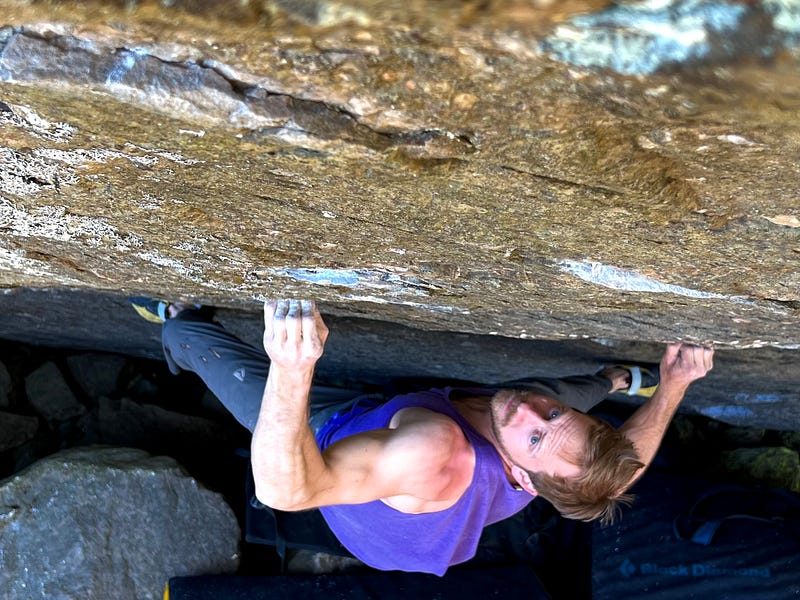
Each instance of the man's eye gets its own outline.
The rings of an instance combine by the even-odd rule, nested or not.
[[[556,409],[553,409],[550,413],[550,420],[556,419],[560,414],[560,410]]]
[[[535,434],[531,436],[530,441],[530,445],[532,446],[536,445],[539,441],[540,440],[540,436],[537,434]]]

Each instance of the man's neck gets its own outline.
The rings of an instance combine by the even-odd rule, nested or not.
[[[474,430],[491,443],[498,453],[502,463],[509,482],[516,486],[517,482],[511,475],[510,465],[503,455],[501,451],[492,426],[490,407],[491,396],[478,396],[471,395],[462,397],[456,396],[451,396],[450,399],[453,405],[467,422],[471,425]]]

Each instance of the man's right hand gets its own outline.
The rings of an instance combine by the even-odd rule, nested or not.
[[[713,349],[686,344],[677,343],[668,345],[660,364],[660,371],[661,385],[684,391],[692,382],[705,376],[713,367]]]
[[[328,330],[314,302],[309,300],[294,300],[283,299],[264,302],[265,329],[263,339],[264,347],[273,365],[290,370],[304,370],[313,369],[317,361],[321,357],[328,334]]]
[[[627,488],[640,477],[654,458],[665,432],[687,389],[692,382],[705,376],[713,367],[713,349],[678,343],[668,345],[660,364],[660,383],[654,395],[634,412],[619,430],[632,441],[641,461],[645,465],[620,492]]]

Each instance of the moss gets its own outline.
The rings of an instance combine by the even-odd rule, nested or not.
[[[783,447],[769,447],[767,448],[744,448],[723,452],[721,456],[721,464],[722,470],[739,480],[764,485],[770,487],[784,488],[796,492],[800,492],[800,457],[796,451]]]

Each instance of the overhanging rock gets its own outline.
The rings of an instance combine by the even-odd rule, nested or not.
[[[329,313],[386,320],[422,328],[542,339],[605,338],[657,341],[680,339],[732,347],[798,347],[800,292],[798,207],[800,79],[796,56],[783,46],[795,42],[790,1],[779,15],[782,37],[771,39],[776,62],[697,63],[689,70],[633,77],[556,62],[540,50],[557,23],[573,17],[557,5],[541,9],[506,1],[490,12],[425,3],[315,3],[314,11],[300,11],[292,2],[241,3],[229,14],[218,14],[211,3],[133,3],[117,8],[89,3],[5,2],[0,3],[0,216],[0,285],[6,288],[57,287],[180,297],[231,308],[253,307],[266,296],[315,296]]]

